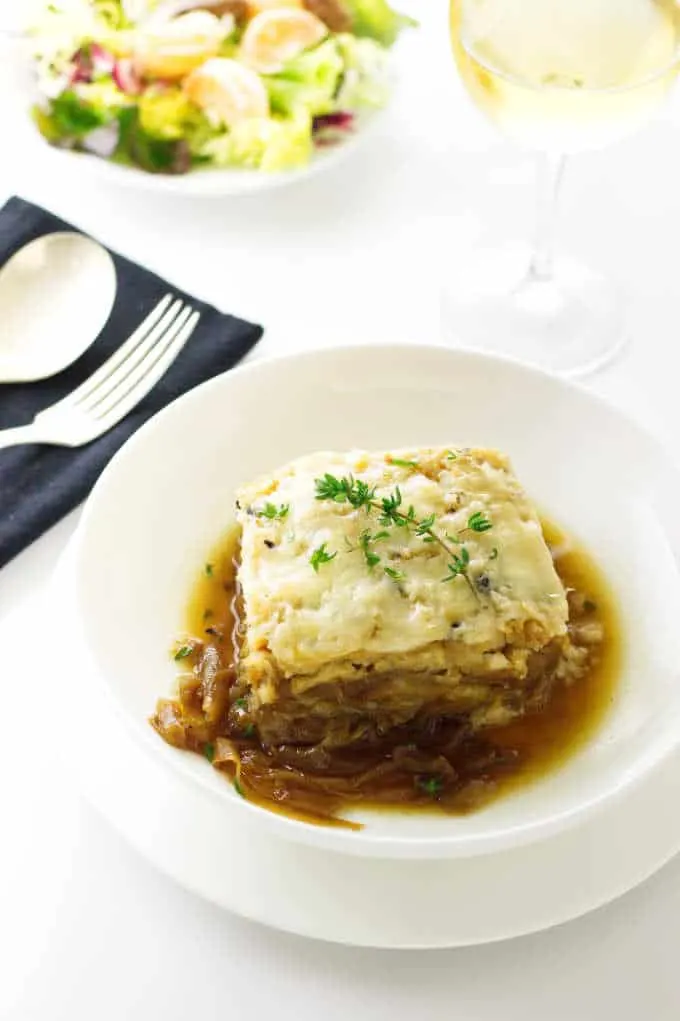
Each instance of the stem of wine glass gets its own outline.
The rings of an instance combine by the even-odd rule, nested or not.
[[[535,243],[529,273],[530,280],[543,282],[551,280],[553,276],[554,244],[558,198],[566,162],[566,157],[562,154],[544,154],[538,167],[538,204]]]

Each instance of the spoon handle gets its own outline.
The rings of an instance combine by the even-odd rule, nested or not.
[[[0,448],[35,442],[41,442],[38,432],[34,425],[25,426],[0,430]]]

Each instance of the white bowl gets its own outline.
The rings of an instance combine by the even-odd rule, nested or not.
[[[569,383],[500,359],[438,347],[380,346],[329,350],[253,364],[214,379],[181,398],[138,432],[112,461],[92,493],[79,526],[75,550],[76,598],[89,651],[120,712],[152,753],[191,778],[214,798],[214,813],[238,813],[283,836],[336,851],[391,857],[472,856],[535,841],[579,822],[645,776],[680,743],[680,477],[677,466],[658,443],[619,411]],[[375,448],[430,444],[497,446],[510,453],[519,476],[538,505],[596,554],[619,599],[628,648],[615,702],[597,735],[559,770],[467,817],[361,812],[366,827],[359,832],[313,826],[275,814],[241,799],[229,783],[201,757],[167,747],[146,722],[158,696],[168,693],[176,673],[167,651],[183,623],[187,596],[208,553],[230,521],[236,486],[296,456],[317,449]]]

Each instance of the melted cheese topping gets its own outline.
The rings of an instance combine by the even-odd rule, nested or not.
[[[481,672],[507,667],[509,647],[531,651],[566,633],[568,613],[565,591],[556,572],[536,513],[503,456],[495,451],[467,450],[421,449],[384,453],[316,453],[299,459],[238,492],[237,515],[243,533],[239,578],[244,600],[246,635],[241,667],[263,702],[275,699],[278,681],[295,677],[294,691],[322,681],[350,678],[353,664],[423,669],[433,662],[446,673],[472,669]],[[328,472],[338,477],[350,475],[376,487],[378,499],[400,489],[403,512],[413,505],[418,520],[434,514],[436,534],[458,537],[470,554],[467,576],[444,582],[450,558],[438,544],[424,542],[412,529],[380,526],[377,513],[315,498],[315,480]],[[390,535],[370,546],[381,562],[370,570],[359,546],[360,535],[367,527],[373,533],[386,530]],[[467,529],[468,518],[480,511],[493,525],[481,534]],[[314,571],[309,558],[323,543],[334,558]],[[289,506],[286,516],[270,520],[259,513],[266,503]],[[404,574],[397,582],[384,573],[386,565]],[[418,463],[416,468],[391,463],[392,457]]]

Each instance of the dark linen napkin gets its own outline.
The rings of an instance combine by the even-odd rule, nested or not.
[[[98,339],[73,365],[57,375],[39,382],[0,385],[0,429],[28,424],[37,413],[76,388],[119,347],[167,292],[186,300],[201,313],[201,319],[189,341],[166,374],[140,404],[109,432],[81,448],[63,448],[37,444],[0,449],[0,568],[82,501],[112,456],[139,427],[163,407],[198,384],[236,365],[253,347],[264,333],[261,327],[225,314],[193,297],[112,251],[119,291],[110,317]],[[0,211],[0,267],[25,244],[45,233],[77,229],[37,206],[13,196]]]

